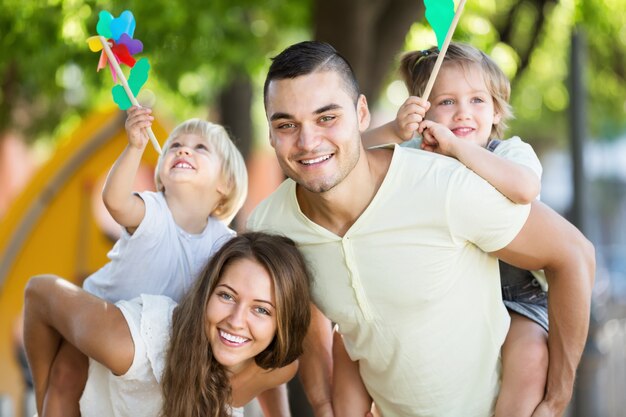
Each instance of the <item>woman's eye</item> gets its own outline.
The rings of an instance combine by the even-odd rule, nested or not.
[[[269,310],[263,307],[256,307],[255,310],[257,313],[265,315],[271,315]]]
[[[483,99],[479,97],[475,97],[473,100],[474,103],[482,103],[486,100],[483,100]]]
[[[224,292],[220,292],[219,294],[218,292],[218,297],[226,301],[230,301],[234,299],[234,297],[228,293]]]

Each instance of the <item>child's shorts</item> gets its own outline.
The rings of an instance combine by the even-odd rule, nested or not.
[[[526,317],[535,322],[547,331],[549,330],[547,306],[547,294],[542,288],[530,271],[520,269],[500,261],[500,270],[502,290],[502,295],[505,306],[511,311]]]

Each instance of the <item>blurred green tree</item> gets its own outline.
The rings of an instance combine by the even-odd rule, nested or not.
[[[145,44],[143,56],[149,57],[152,67],[148,88],[152,87],[165,95],[164,99],[171,109],[181,106],[187,110],[206,106],[216,100],[221,90],[242,79],[246,81],[266,63],[268,54],[289,43],[291,31],[306,31],[309,7],[306,1],[269,0],[262,2],[247,0],[216,0],[209,2],[190,0],[173,2],[163,0],[125,2],[124,7],[133,11],[137,24],[135,36]],[[61,120],[80,115],[97,105],[111,100],[109,90],[113,83],[109,74],[96,73],[97,56],[88,50],[85,40],[94,34],[99,11],[105,9],[116,15],[122,12],[107,2],[84,0],[57,0],[26,2],[15,0],[2,0],[0,51],[0,132],[16,131],[29,141],[52,136]],[[250,112],[245,108],[239,108],[239,113],[244,115]]]
[[[131,0],[123,5],[134,12],[137,22],[136,36],[146,44],[144,55],[149,57],[153,68],[147,88],[156,90],[159,103],[181,118],[202,110],[231,128],[246,153],[253,134],[249,110],[271,56],[292,42],[312,37],[331,42],[349,59],[371,104],[375,104],[386,84],[394,77],[395,59],[401,50],[428,47],[435,40],[423,17],[423,3],[415,0],[300,0],[216,0],[209,2],[197,0],[181,0],[174,3],[163,0]],[[512,130],[537,142],[564,140],[567,128],[569,36],[574,26],[583,27],[588,39],[589,118],[593,136],[618,136],[626,127],[623,115],[626,110],[626,14],[614,12],[623,6],[623,0],[592,1],[588,0],[477,0],[468,3],[454,39],[469,42],[491,54],[513,80],[513,103],[517,115]],[[98,11],[105,9],[119,15],[112,1],[78,0],[0,0],[0,132],[17,131],[28,141],[54,137],[62,121],[75,120],[91,108],[110,99],[111,77],[95,72],[97,57],[86,48],[85,39],[94,34]]]

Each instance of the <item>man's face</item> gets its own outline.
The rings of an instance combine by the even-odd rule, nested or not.
[[[269,83],[266,100],[266,112],[269,124],[270,140],[284,174],[310,192],[319,193],[328,191],[344,180],[357,164],[362,149],[360,133],[366,129],[369,123],[369,113],[364,95],[359,97],[356,107],[340,76],[335,71],[323,71],[291,79],[275,80]]]

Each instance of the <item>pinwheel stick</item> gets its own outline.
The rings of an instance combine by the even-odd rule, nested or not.
[[[99,36],[101,42],[104,50],[107,55],[108,59],[111,64],[125,91],[129,99],[134,106],[141,106],[132,92],[124,75],[110,47],[106,38],[102,36]],[[151,128],[149,126],[146,130],[151,143],[158,154],[161,155],[162,151],[160,146]]]
[[[459,4],[456,11],[453,19],[447,32],[445,40],[439,53],[434,67],[427,84],[423,95],[421,96],[427,101],[434,85],[435,80],[445,57],[446,52],[453,35],[464,6],[466,0],[460,0]]]

